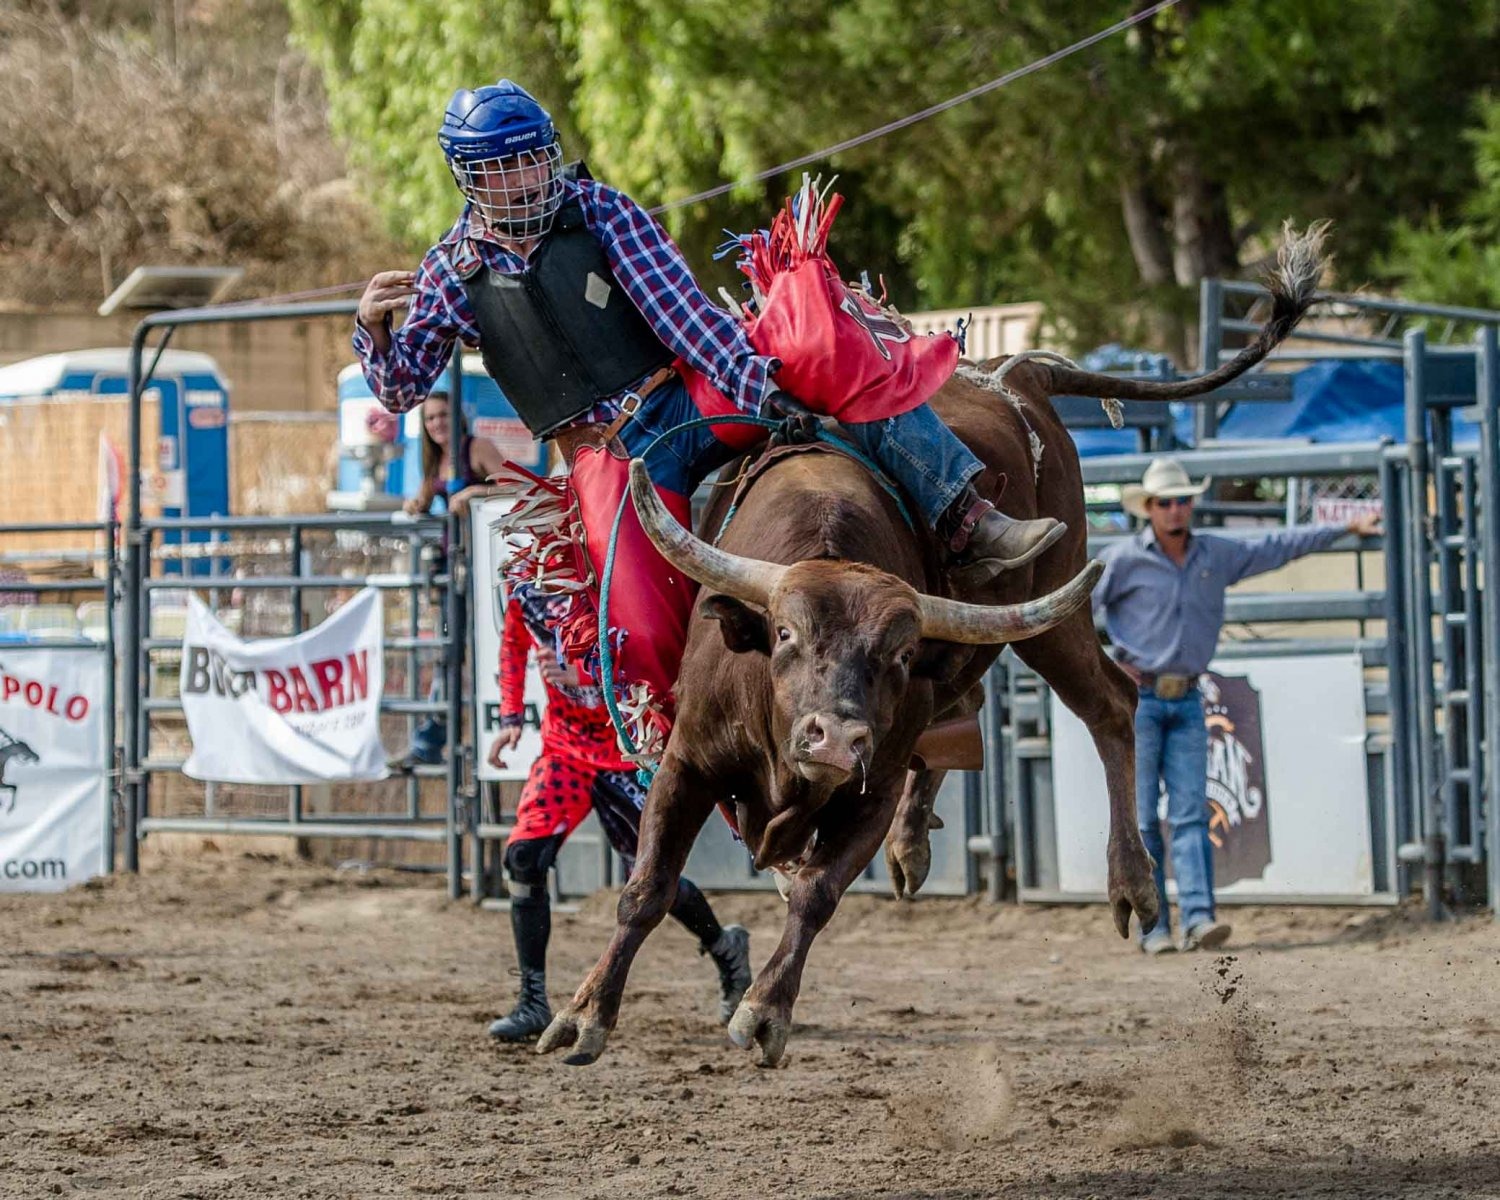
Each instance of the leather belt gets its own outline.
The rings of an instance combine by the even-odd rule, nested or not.
[[[565,427],[554,435],[553,440],[566,461],[571,462],[577,450],[584,446],[608,447],[624,424],[636,413],[645,398],[676,375],[675,368],[668,366],[659,369],[625,394],[619,415],[610,423],[592,422]]]

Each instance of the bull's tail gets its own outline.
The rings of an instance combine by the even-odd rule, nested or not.
[[[1294,231],[1289,220],[1284,226],[1275,269],[1269,273],[1266,282],[1272,298],[1272,313],[1253,341],[1231,361],[1206,374],[1175,383],[1154,382],[1087,371],[1055,363],[1047,367],[1046,388],[1049,395],[1073,395],[1112,399],[1162,401],[1189,400],[1225,385],[1264,359],[1296,326],[1313,301],[1315,291],[1329,260],[1322,252],[1330,221],[1317,221],[1300,234]]]

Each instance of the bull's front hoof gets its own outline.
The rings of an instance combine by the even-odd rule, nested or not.
[[[914,839],[903,838],[888,840],[885,846],[885,860],[894,893],[897,899],[914,899],[927,878],[931,864],[930,843],[926,832]]]
[[[559,1049],[572,1048],[572,1052],[564,1058],[564,1064],[572,1066],[590,1065],[601,1056],[608,1040],[609,1030],[597,1021],[583,1016],[571,1006],[557,1014],[538,1040],[536,1049],[538,1054],[548,1054]]]
[[[776,1067],[783,1057],[790,1032],[790,1020],[762,1013],[748,1003],[742,1002],[727,1027],[728,1036],[735,1045],[747,1051],[756,1043],[760,1046],[762,1057],[759,1065],[763,1067]]]
[[[1116,851],[1113,847],[1109,852],[1108,891],[1111,909],[1116,928],[1122,938],[1130,937],[1130,917],[1133,911],[1142,930],[1150,930],[1156,924],[1160,905],[1153,875],[1154,862],[1142,843],[1129,850]]]

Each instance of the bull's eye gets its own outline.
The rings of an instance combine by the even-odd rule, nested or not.
[[[900,654],[899,659],[900,664],[904,667],[909,666],[914,656],[914,648],[908,648]]]
[[[777,637],[779,642],[787,642],[791,640],[792,636],[791,630],[785,626],[779,626],[777,630]]]

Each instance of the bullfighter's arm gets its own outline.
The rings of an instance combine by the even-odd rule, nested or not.
[[[500,727],[521,726],[523,719],[524,707],[525,673],[532,641],[531,635],[523,620],[520,603],[510,599],[505,609],[499,655],[500,715]]]

